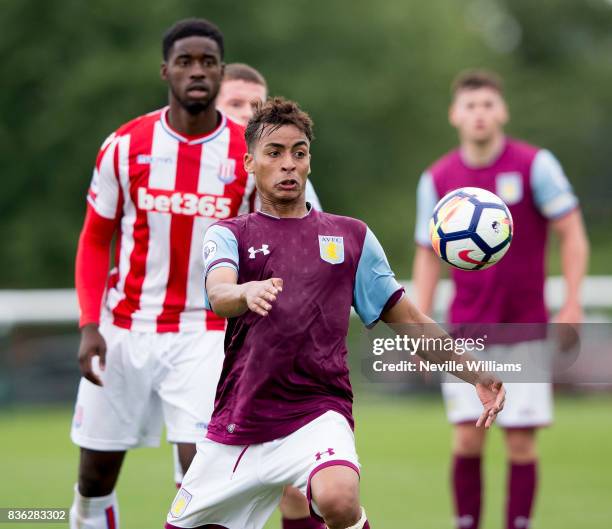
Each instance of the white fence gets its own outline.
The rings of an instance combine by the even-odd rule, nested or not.
[[[65,323],[76,322],[78,318],[77,298],[74,289],[47,289],[43,290],[8,290],[0,291],[0,326],[5,328],[20,324],[47,323]],[[581,294],[582,303],[585,309],[595,311],[612,307],[612,276],[589,276],[584,282]],[[564,283],[562,277],[550,277],[546,284],[546,298],[549,308],[554,311],[559,309],[564,299]],[[452,283],[448,280],[442,280],[438,287],[434,308],[435,312],[441,314],[445,312],[452,294]],[[401,281],[410,297],[413,292],[412,281]]]

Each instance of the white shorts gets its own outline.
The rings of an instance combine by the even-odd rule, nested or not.
[[[80,382],[70,436],[75,444],[88,449],[104,451],[118,451],[143,446],[159,446],[163,422],[167,425],[167,440],[174,443],[194,443],[204,439],[213,408],[216,389],[224,358],[224,331],[201,331],[174,333],[150,333],[135,332],[115,326],[109,322],[102,322],[99,330],[107,342],[106,369],[100,373],[104,387],[97,386],[82,377]]]
[[[553,403],[552,384],[548,382],[511,382],[505,384],[506,392],[506,398],[504,408],[497,418],[496,423],[503,428],[540,427],[549,426],[553,421]],[[482,413],[483,408],[473,385],[463,382],[442,383],[442,390],[449,422],[456,424],[470,422],[476,422]],[[537,343],[531,342],[528,347],[523,344],[503,346],[493,346],[489,350],[486,358],[495,359],[503,358],[504,354],[509,353],[514,360],[530,355],[539,347],[544,347],[545,342]]]
[[[342,465],[350,467],[359,473],[359,464],[356,452],[353,433],[345,418],[336,412],[329,411],[284,438],[260,444],[244,446],[224,445],[207,439],[197,445],[197,453],[172,504],[167,520],[166,529],[191,528],[210,525],[219,529],[262,529],[280,500],[284,486],[291,485],[298,488],[310,498],[309,486],[311,478],[320,470],[329,466]],[[316,513],[316,506],[310,506]]]

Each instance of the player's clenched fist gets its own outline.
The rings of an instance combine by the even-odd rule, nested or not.
[[[271,278],[264,281],[255,281],[244,284],[243,298],[247,305],[248,309],[262,316],[267,316],[277,298],[277,295],[282,292],[283,280],[279,278]]]
[[[86,379],[95,384],[101,386],[103,385],[99,376],[93,371],[92,360],[94,356],[99,356],[99,365],[103,371],[105,366],[106,346],[105,340],[98,329],[97,325],[93,324],[87,324],[81,330],[81,340],[78,353],[78,358],[80,370],[82,374]]]

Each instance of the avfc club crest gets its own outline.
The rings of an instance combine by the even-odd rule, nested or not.
[[[170,513],[172,517],[177,518],[181,516],[185,511],[188,505],[192,498],[191,494],[182,487],[177,494],[171,506]]]
[[[508,205],[514,205],[521,201],[523,197],[523,180],[521,174],[517,172],[508,172],[506,173],[499,173],[496,178],[496,194]]]
[[[319,236],[320,255],[321,259],[331,264],[339,264],[344,262],[344,250],[343,237],[322,235]]]

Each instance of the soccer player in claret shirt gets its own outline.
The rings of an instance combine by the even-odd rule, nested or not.
[[[305,201],[304,190],[310,169],[312,121],[295,103],[277,97],[258,107],[245,132],[248,149],[244,167],[255,175],[262,210],[215,224],[207,231],[203,244],[207,299],[213,311],[229,319],[225,343],[225,359],[206,440],[201,443],[167,516],[166,529],[204,527],[261,529],[279,500],[284,486],[293,485],[306,493],[313,511],[331,529],[361,529],[370,527],[359,499],[359,467],[352,428],[352,395],[346,360],[346,338],[352,305],[366,326],[378,321],[426,324],[432,337],[444,332],[410,303],[389,267],[384,251],[369,228],[359,220],[316,211]],[[492,374],[464,371],[459,375],[475,384],[484,407],[479,423],[490,426],[503,404],[505,390]]]
[[[267,99],[268,89],[266,81],[262,74],[251,66],[243,63],[231,63],[226,65],[223,79],[216,102],[217,108],[242,125],[246,126],[254,111],[253,102],[263,102]],[[282,514],[282,529],[323,529],[321,523],[310,516],[306,498],[296,489],[292,487],[287,487],[284,492],[279,506]],[[252,211],[260,206],[255,187],[254,175],[249,173],[246,187],[245,196],[251,197],[249,201],[244,201],[240,212],[244,213]],[[305,191],[305,198],[316,210],[323,210],[310,179],[307,179]]]
[[[508,137],[503,133],[508,114],[499,76],[482,70],[461,73],[454,83],[449,118],[459,134],[460,146],[434,163],[421,177],[417,193],[416,252],[413,275],[419,309],[430,314],[434,292],[440,272],[440,261],[432,250],[427,226],[436,202],[453,189],[468,186],[480,187],[495,193],[506,202],[512,214],[515,228],[511,247],[503,259],[493,267],[480,271],[452,270],[455,295],[450,308],[450,323],[545,323],[548,318],[544,302],[545,250],[549,226],[559,237],[563,272],[566,284],[566,302],[557,317],[558,322],[572,323],[581,322],[582,312],[579,300],[579,286],[586,270],[588,247],[577,199],[559,163],[551,152]],[[529,527],[536,486],[536,429],[552,422],[552,387],[546,383],[508,384],[508,403],[498,422],[504,429],[509,469],[506,527],[510,529]],[[449,420],[454,424],[452,483],[454,492],[457,526],[463,529],[475,529],[479,526],[481,496],[481,458],[486,432],[473,426],[473,419],[479,415],[479,403],[473,390],[465,384],[448,383],[442,385]],[[508,345],[507,352],[519,350],[529,338],[519,336],[516,344]],[[542,343],[529,342],[532,351]]]
[[[115,486],[126,449],[159,444],[163,416],[169,441],[177,445],[183,470],[187,469],[195,452],[195,443],[204,437],[214,403],[214,391],[222,368],[225,319],[205,309],[201,245],[206,229],[215,221],[236,216],[244,199],[248,176],[242,162],[245,153],[244,128],[216,110],[214,102],[223,76],[223,37],[218,28],[206,20],[192,19],[178,22],[164,35],[161,75],[168,85],[168,106],[124,124],[104,142],[99,153],[87,199],[87,212],[77,251],[76,283],[81,311],[80,323],[82,335],[78,358],[83,376],[79,388],[71,434],[73,441],[81,447],[78,484],[70,514],[71,528],[101,529],[119,527]],[[116,236],[115,268],[107,275],[112,237]]]

